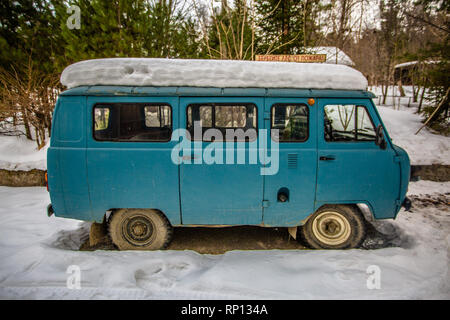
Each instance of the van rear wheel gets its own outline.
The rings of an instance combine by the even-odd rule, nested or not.
[[[363,241],[366,233],[365,228],[365,221],[363,216],[357,207],[353,205],[327,205],[322,207],[309,218],[305,225],[299,228],[300,237],[308,245],[313,248],[320,249],[347,249],[359,247]]]
[[[119,209],[113,213],[109,220],[109,232],[112,242],[121,250],[158,250],[166,248],[172,237],[172,228],[166,217],[160,212],[156,210],[146,209]]]

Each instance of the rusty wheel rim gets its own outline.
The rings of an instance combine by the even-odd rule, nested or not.
[[[154,240],[155,234],[155,228],[153,222],[143,215],[136,215],[125,220],[122,225],[122,236],[131,244],[135,246],[146,246]]]

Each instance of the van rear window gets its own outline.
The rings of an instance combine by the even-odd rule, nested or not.
[[[172,111],[170,105],[163,104],[141,103],[115,103],[111,104],[97,104],[94,108],[93,116],[94,118],[94,139],[102,141],[141,142],[152,142],[168,141],[171,139],[172,127]]]

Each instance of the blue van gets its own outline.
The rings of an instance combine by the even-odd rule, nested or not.
[[[48,184],[51,200],[48,215],[97,222],[106,221],[112,241],[121,250],[155,250],[165,248],[171,240],[173,226],[216,226],[249,225],[268,227],[287,227],[293,236],[301,239],[313,248],[342,249],[359,247],[365,236],[365,220],[359,205],[367,205],[374,219],[394,219],[402,205],[408,206],[406,195],[410,174],[410,162],[406,152],[392,143],[372,100],[375,95],[363,90],[200,87],[178,86],[127,86],[89,85],[75,87],[61,93],[54,111],[51,144],[48,150]]]

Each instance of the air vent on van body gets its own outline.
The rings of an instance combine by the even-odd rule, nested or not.
[[[288,167],[289,169],[293,169],[297,168],[298,158],[298,154],[294,153],[290,153],[292,154],[288,154]]]

